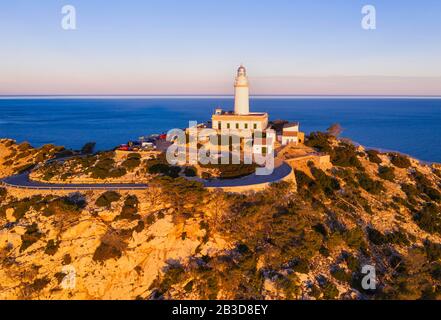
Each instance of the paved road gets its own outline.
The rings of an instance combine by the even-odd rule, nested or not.
[[[30,180],[29,176],[29,172],[28,172],[8,177],[1,181],[7,186],[26,189],[51,190],[140,190],[149,188],[147,184],[110,184],[106,183],[96,184],[68,184],[50,183],[46,183]]]
[[[40,190],[141,190],[149,188],[148,184],[111,184],[107,183],[95,184],[70,184],[46,183],[30,180],[29,176],[30,172],[26,172],[21,174],[8,177],[0,181],[4,183],[7,186],[18,188]],[[236,179],[220,180],[219,179],[207,181],[201,180],[205,187],[214,188],[223,188],[245,186],[249,186],[266,183],[270,183],[279,181],[290,174],[292,172],[292,168],[287,163],[283,163],[276,167],[271,175],[257,176],[259,175],[254,174],[241,178]]]
[[[255,173],[251,175],[236,179],[221,180],[219,179],[204,182],[204,187],[219,188],[247,186],[267,183],[271,183],[279,181],[287,176],[292,172],[292,168],[287,163],[283,163],[275,168],[271,175],[256,175]]]

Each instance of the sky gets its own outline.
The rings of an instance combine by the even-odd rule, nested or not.
[[[127,0],[123,1],[87,0],[13,0],[0,0],[0,95],[63,95],[82,94],[103,95],[232,94],[235,71],[242,62],[247,68],[253,95],[441,95],[441,0],[221,0]],[[376,30],[365,30],[360,26],[363,15],[361,10],[364,5],[373,5],[376,9]],[[63,6],[70,4],[76,8],[76,30],[64,30],[61,26]]]

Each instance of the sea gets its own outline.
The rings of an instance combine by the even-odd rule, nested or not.
[[[98,150],[106,150],[150,134],[166,133],[170,129],[188,127],[189,121],[197,121],[201,123],[208,121],[216,108],[220,107],[227,111],[233,109],[233,98],[224,96],[201,97],[197,96],[171,96],[167,97],[0,97],[0,138],[12,138],[19,142],[27,141],[36,147],[50,143],[73,149],[78,149],[88,142],[94,141]],[[268,112],[271,120],[281,119],[300,122],[300,129],[307,133],[326,130],[332,123],[339,123],[343,129],[342,137],[346,137],[363,146],[389,151],[397,151],[428,162],[441,162],[441,98],[372,97],[253,97],[250,102],[251,112]]]

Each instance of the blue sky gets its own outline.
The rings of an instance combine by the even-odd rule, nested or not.
[[[232,80],[236,68],[241,62],[247,66],[254,94],[374,94],[441,95],[441,0],[417,0],[261,0],[204,0],[129,0],[125,1],[83,0],[58,1],[0,0],[0,94],[229,94],[232,90]],[[367,4],[375,5],[377,12],[377,31],[366,31],[361,28],[361,8]],[[77,30],[67,32],[61,28],[61,7],[67,4],[73,5],[77,12]]]

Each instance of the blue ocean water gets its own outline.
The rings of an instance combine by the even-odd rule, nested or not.
[[[215,108],[219,106],[225,109],[232,109],[233,99],[221,97],[219,98],[148,98],[124,99],[120,98],[98,99],[94,98],[80,99],[0,99],[0,136],[28,142],[35,146],[51,143],[72,148],[79,148],[88,141],[96,141],[98,149],[104,150],[148,134],[165,132],[172,128],[187,128],[189,119],[204,122],[209,119]],[[326,129],[331,123],[339,122],[344,129],[343,136],[366,146],[399,151],[426,161],[441,162],[441,99],[359,98],[280,98],[252,98],[251,105],[252,111],[264,111],[269,113],[272,120],[281,119],[300,121],[302,130],[307,132]]]

